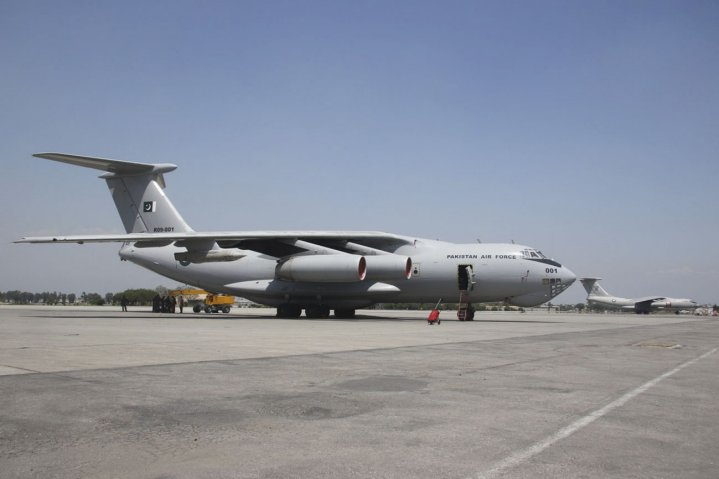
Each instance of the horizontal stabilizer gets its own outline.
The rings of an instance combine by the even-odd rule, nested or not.
[[[58,153],[41,153],[33,155],[34,157],[51,160],[94,169],[100,170],[119,175],[130,175],[145,174],[169,172],[176,169],[176,165],[170,164],[153,164],[139,163],[108,159]]]

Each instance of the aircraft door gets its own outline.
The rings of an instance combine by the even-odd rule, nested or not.
[[[476,283],[472,265],[458,265],[458,271],[457,269],[458,279],[458,290],[463,291],[472,291]]]

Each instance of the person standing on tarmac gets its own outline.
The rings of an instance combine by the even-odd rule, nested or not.
[[[178,304],[180,312],[181,313],[183,313],[184,301],[184,297],[181,295],[179,295],[177,299],[178,299]]]
[[[128,301],[125,295],[123,295],[120,301],[123,313],[128,311],[127,309]]]
[[[161,301],[162,303],[161,297],[157,293],[153,298],[152,302],[153,308],[152,306],[152,311],[155,313],[159,313],[161,310]]]

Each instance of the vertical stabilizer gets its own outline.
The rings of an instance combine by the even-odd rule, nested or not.
[[[175,164],[147,164],[56,153],[41,153],[33,156],[85,167],[106,171],[101,177],[106,180],[121,219],[127,233],[147,233],[188,232],[193,231],[184,220],[164,192],[165,183],[163,174],[177,169]]]
[[[153,233],[184,232],[192,231],[166,195],[163,189],[164,180],[161,173],[155,174],[132,176],[125,176],[112,173],[102,176],[106,180],[126,231],[130,233]]]
[[[589,296],[604,296],[608,297],[611,296],[608,292],[601,287],[598,283],[602,278],[580,278],[580,281],[587,292]]]

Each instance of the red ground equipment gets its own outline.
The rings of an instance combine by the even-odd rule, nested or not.
[[[438,326],[441,322],[439,318],[440,312],[438,308],[442,300],[441,297],[435,307],[430,313],[427,320],[428,321],[428,325],[432,325],[436,323]]]

